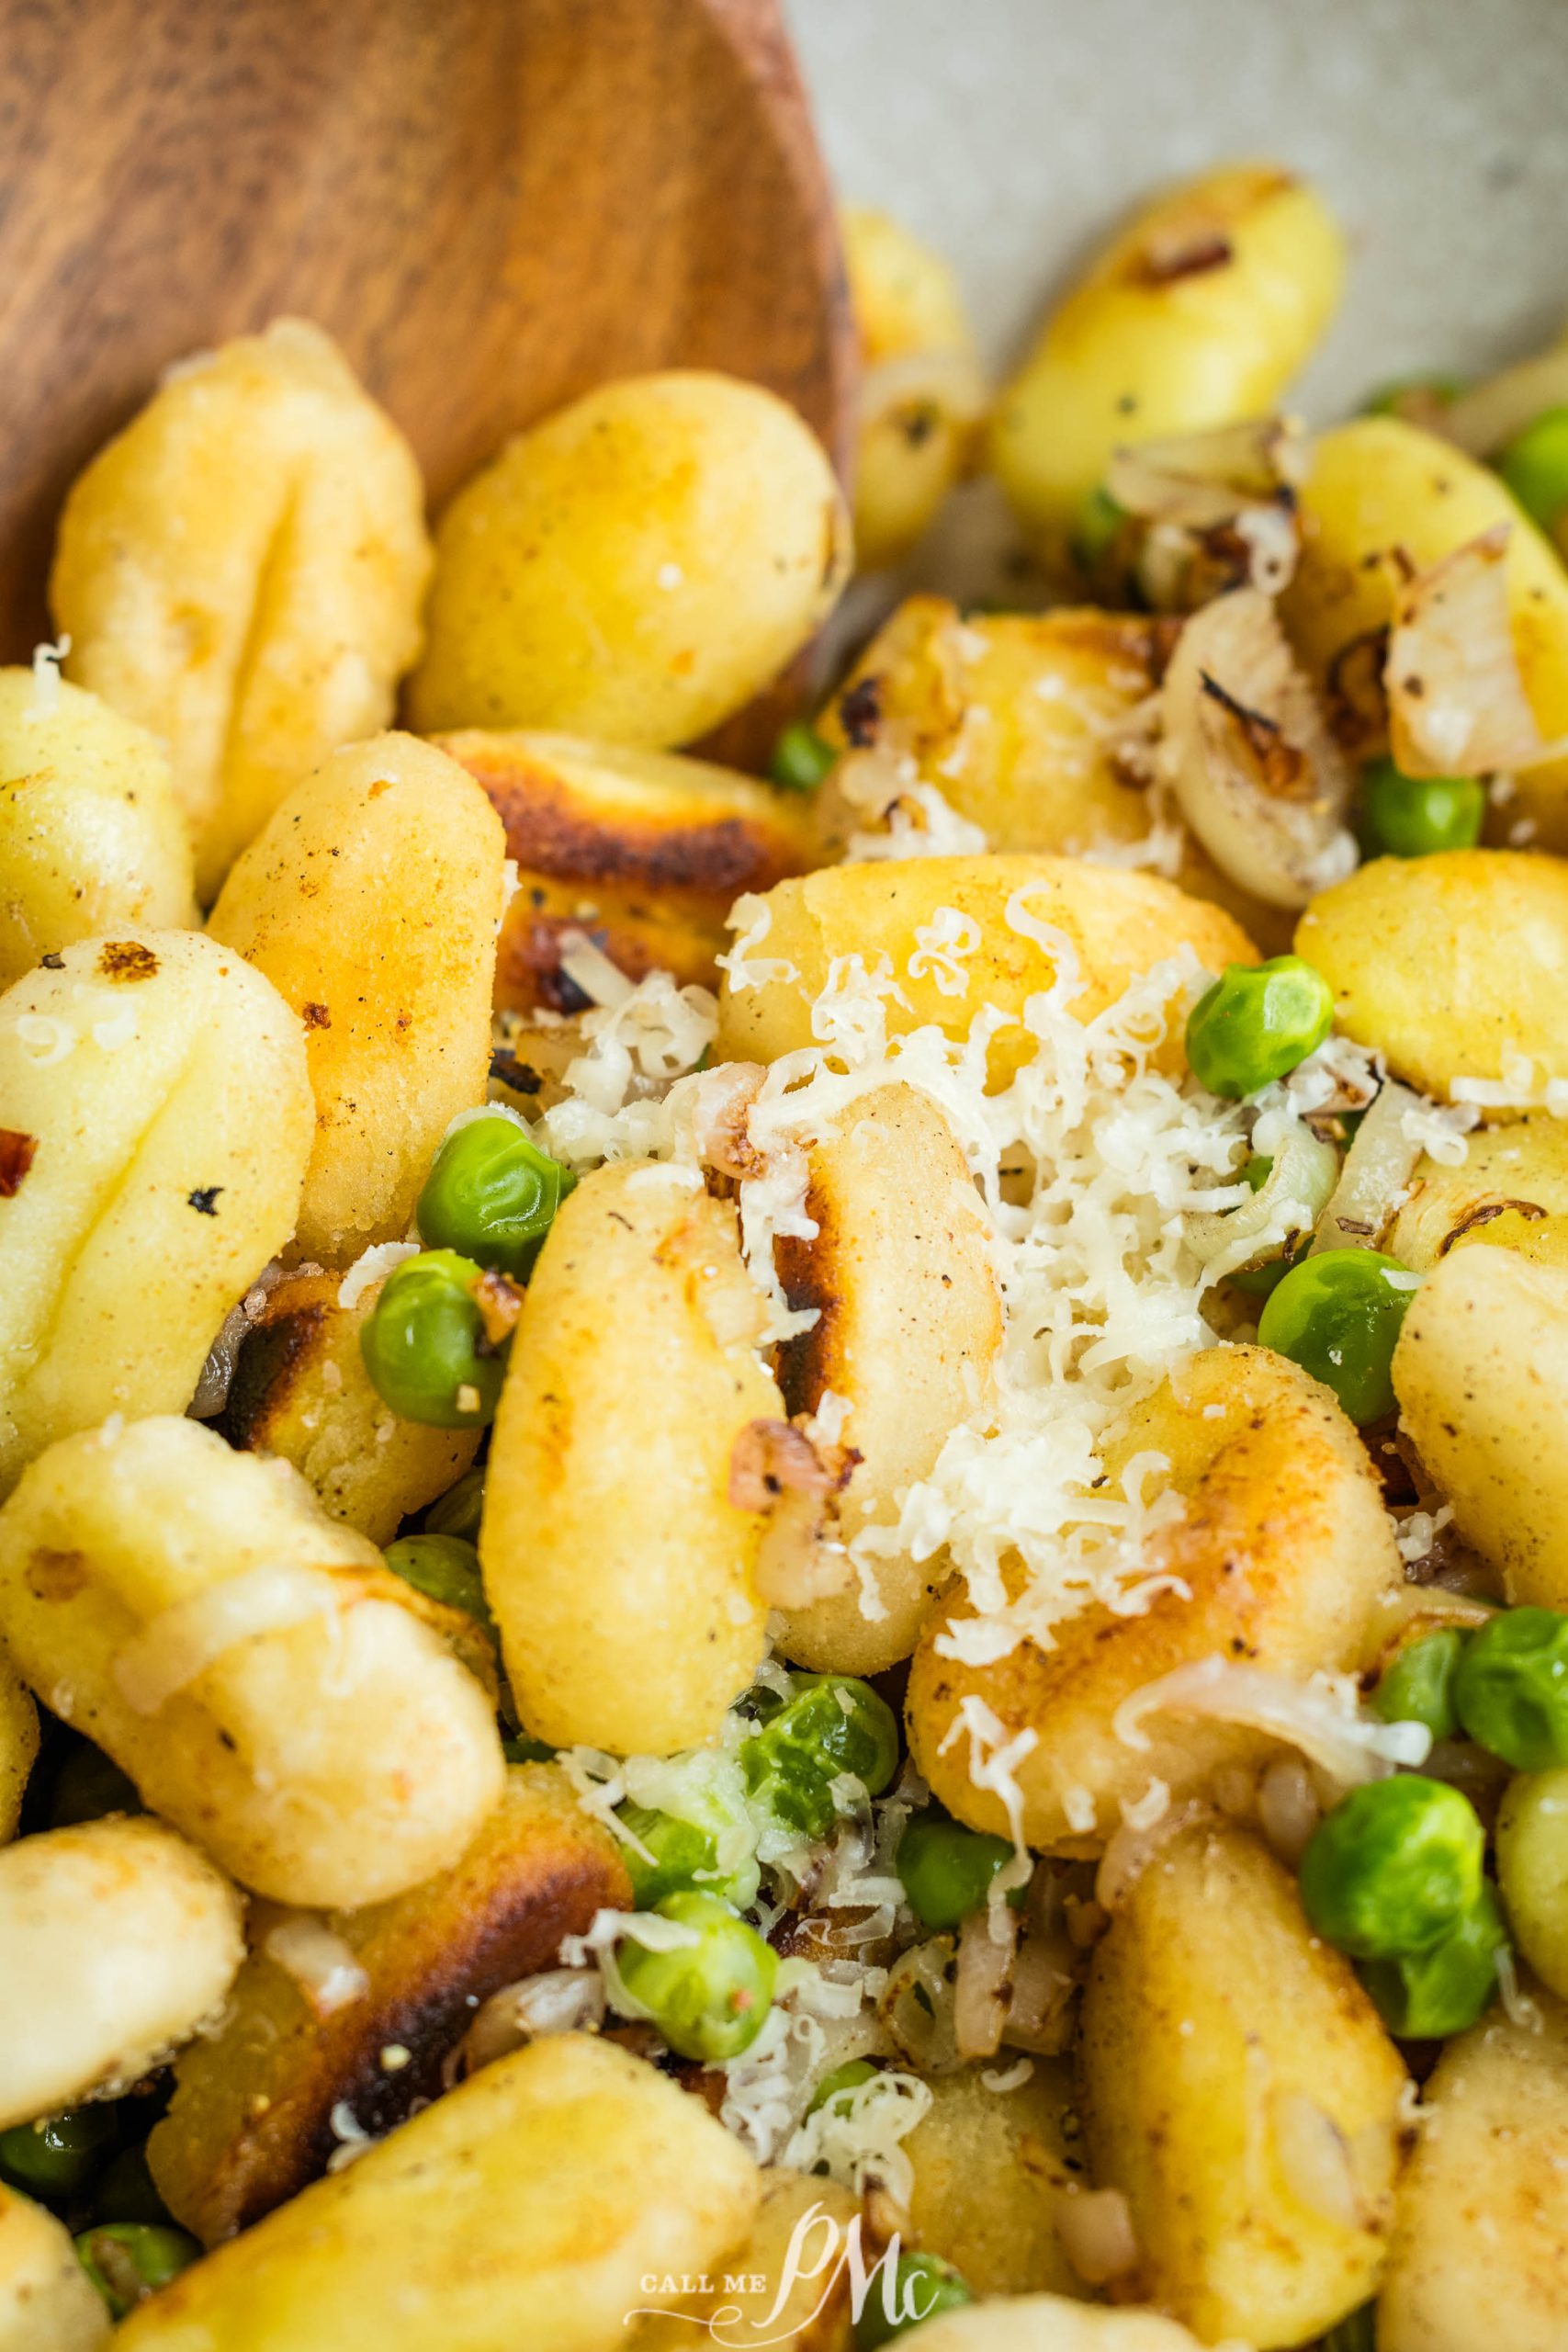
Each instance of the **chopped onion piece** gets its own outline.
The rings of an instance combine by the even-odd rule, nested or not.
[[[1276,2091],[1269,2101],[1272,2142],[1290,2194],[1313,2215],[1334,2226],[1348,2230],[1364,2227],[1368,2214],[1356,2176],[1351,2149],[1333,2117],[1300,2090]]]
[[[319,1569],[269,1562],[181,1600],[151,1619],[122,1647],[113,1661],[113,1677],[124,1699],[139,1713],[151,1716],[237,1645],[271,1633],[287,1631],[318,1615],[334,1615],[358,1589]]]
[[[1056,2233],[1070,2266],[1088,2286],[1105,2286],[1132,2273],[1138,2266],[1141,2257],[1127,2199],[1116,2189],[1090,2191],[1074,2188],[1058,2195],[1053,2206]]]
[[[1350,1144],[1337,1187],[1319,1217],[1309,1254],[1352,1248],[1375,1250],[1406,1194],[1423,1148],[1405,1132],[1405,1114],[1421,1109],[1421,1098],[1402,1083],[1386,1078]]]
[[[1357,854],[1341,820],[1351,789],[1351,769],[1331,734],[1309,682],[1295,662],[1269,597],[1247,586],[1218,597],[1186,622],[1164,685],[1161,764],[1191,831],[1229,878],[1271,904],[1295,909],[1352,869]]]
[[[964,2062],[993,2056],[1000,2045],[1007,2018],[1010,1977],[1017,1944],[1019,1915],[1004,1903],[995,1910],[982,1909],[969,1916],[961,1928],[954,1984],[953,2022],[957,2056]]]
[[[536,2038],[578,2030],[596,2031],[606,2014],[604,1980],[597,1969],[566,1968],[548,1971],[502,1988],[487,1999],[476,2013],[458,2050],[455,2073],[471,2074]]]
[[[1267,1253],[1287,1253],[1301,1235],[1310,1231],[1332,1198],[1341,1171],[1338,1152],[1300,1122],[1292,1122],[1273,1155],[1273,1165],[1265,1184],[1231,1211],[1190,1213],[1185,1223],[1185,1240],[1201,1262],[1212,1267],[1217,1277],[1235,1271]]]
[[[861,416],[867,424],[879,420],[892,411],[921,402],[935,407],[948,422],[961,425],[976,424],[986,412],[988,396],[985,379],[973,355],[963,350],[911,351],[883,361],[866,371],[861,381]]]
[[[1167,1809],[1156,1823],[1139,1830],[1123,1822],[1108,1841],[1096,1875],[1094,1901],[1105,1914],[1115,1915],[1150,1862],[1169,1843],[1198,1821],[1213,1817],[1210,1807],[1198,1800],[1191,1800]]]
[[[317,2017],[325,2018],[348,2004],[363,1997],[369,1988],[369,1977],[349,1945],[318,1915],[300,1911],[280,1920],[265,1937],[262,1949],[300,1985]]]
[[[1521,681],[1508,604],[1506,564],[1511,525],[1503,523],[1451,552],[1430,569],[1404,580],[1396,590],[1386,670],[1392,752],[1399,770],[1413,777],[1517,770],[1538,762],[1549,751]]]
[[[1136,517],[1204,531],[1234,522],[1247,509],[1274,503],[1283,490],[1293,490],[1304,476],[1304,447],[1300,426],[1292,420],[1263,419],[1179,436],[1163,437],[1114,450],[1106,471],[1105,488],[1116,503]]]
[[[1213,1655],[1181,1667],[1134,1691],[1118,1707],[1111,1722],[1115,1736],[1130,1747],[1147,1748],[1149,1742],[1142,1727],[1144,1716],[1156,1712],[1201,1716],[1250,1727],[1300,1749],[1335,1781],[1348,1787],[1389,1775],[1397,1765],[1420,1765],[1428,1754],[1431,1736],[1426,1726],[1414,1723],[1382,1724],[1343,1710],[1328,1691],[1300,1683],[1269,1669]]]
[[[1440,427],[1443,436],[1475,457],[1485,458],[1498,450],[1549,408],[1568,404],[1568,349],[1559,347],[1518,364],[1479,385],[1444,407]]]
[[[951,2073],[961,2063],[956,2045],[953,1938],[942,1934],[910,1949],[894,1965],[877,2005],[879,2018],[899,2053],[923,2075]]]

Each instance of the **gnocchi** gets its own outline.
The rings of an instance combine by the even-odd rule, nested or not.
[[[95,695],[64,681],[46,658],[33,670],[0,668],[0,988],[29,972],[46,953],[126,927],[175,928],[193,922],[195,910],[192,859],[186,822],[175,795],[167,757],[152,733]]]
[[[1268,412],[1304,360],[1337,304],[1344,267],[1341,233],[1314,190],[1277,167],[1235,164],[1172,188],[1139,213],[1097,258],[1047,323],[1035,347],[998,398],[991,430],[990,460],[1009,497],[1053,564],[1064,565],[1079,505],[1098,485],[1117,443],[1191,432]]]
[[[782,1419],[780,1392],[753,1353],[762,1314],[739,1257],[732,1212],[652,1164],[619,1163],[586,1178],[558,1214],[527,1293],[496,1420],[480,1537],[480,1558],[513,1690],[529,1728],[551,1743],[661,1755],[708,1740],[763,1656],[765,1616],[754,1584],[761,1517],[730,1499],[735,1442],[752,1421]]]
[[[1568,868],[1558,859],[1535,853],[1479,850],[1439,853],[1410,864],[1380,858],[1320,895],[1305,910],[1296,932],[1296,951],[1323,973],[1335,991],[1337,1016],[1346,1035],[1385,1054],[1395,1074],[1441,1099],[1450,1096],[1456,1080],[1488,1081],[1522,1108],[1543,1081],[1568,1077],[1568,1048],[1557,1004],[1568,976]]]
[[[7,1174],[0,1188],[0,1494],[9,1489],[27,1462],[55,1440],[118,1415],[183,1411],[226,1315],[295,1229],[314,1121],[300,1023],[267,979],[235,954],[197,933],[144,931],[72,945],[0,998],[0,1126],[6,1130]]]
[[[55,621],[71,640],[70,676],[169,744],[176,792],[195,840],[197,890],[209,904],[233,859],[264,827],[288,792],[332,750],[387,724],[397,682],[420,650],[419,614],[431,563],[418,469],[404,438],[359,385],[332,339],[309,322],[287,319],[173,369],[147,406],[77,479],[62,514],[50,592]]]
[[[498,945],[496,1005],[520,1012],[560,1012],[581,1006],[581,994],[561,966],[563,946],[583,931],[634,981],[654,969],[670,971],[682,984],[715,982],[716,958],[727,944],[725,918],[737,894],[762,888],[813,862],[809,821],[793,804],[750,778],[694,759],[558,735],[473,730],[441,736],[437,742],[480,784],[502,819],[518,874]]]
[[[964,1725],[978,1700],[1008,1734],[1032,1733],[1017,1770],[1022,1835],[1045,1851],[1098,1850],[1124,1810],[1160,1786],[1176,1801],[1201,1795],[1224,1768],[1258,1764],[1271,1753],[1269,1734],[1247,1721],[1207,1716],[1152,1712],[1129,1723],[1129,1701],[1209,1658],[1288,1672],[1348,1664],[1380,1599],[1399,1584],[1399,1562],[1367,1455],[1333,1400],[1315,1382],[1270,1351],[1233,1346],[1192,1356],[1129,1421],[1105,1456],[1109,1467],[1159,1458],[1185,1505],[1166,1532],[1151,1537],[1143,1566],[1161,1581],[1141,1610],[1119,1613],[1107,1603],[1079,1608],[1052,1626],[1048,1646],[1025,1637],[991,1664],[964,1664],[936,1629],[922,1639],[911,1670],[907,1703],[912,1753],[941,1801],[975,1828],[1006,1832],[1010,1820],[1000,1795],[975,1782]]]
[[[1002,1076],[1030,1051],[1018,1023],[1030,996],[1061,980],[1075,1016],[1082,1021],[1117,1000],[1131,978],[1189,948],[1202,966],[1255,960],[1256,951],[1233,919],[1156,876],[1088,866],[1064,857],[999,855],[835,865],[784,883],[737,911],[748,920],[728,962],[721,998],[718,1050],[726,1058],[771,1060],[811,1043],[813,1005],[825,993],[831,970],[886,971],[898,993],[884,992],[890,1033],[927,1023],[962,1037],[982,1002],[1009,1015],[991,1048],[993,1070]],[[1180,1046],[1172,1039],[1167,1057],[1179,1060]]]
[[[806,643],[836,600],[850,569],[852,537],[847,511],[825,452],[784,402],[758,387],[698,370],[630,378],[587,394],[515,439],[453,499],[438,526],[427,652],[410,690],[414,724],[427,732],[469,728],[558,729],[651,750],[698,739],[766,687]]]
[[[1196,1824],[1168,1841],[1137,1878],[1094,1956],[1085,1997],[1082,2062],[1087,2142],[1096,2180],[1126,2195],[1140,2254],[1139,2295],[1176,2313],[1205,2342],[1239,2335],[1260,2349],[1301,2344],[1353,2311],[1375,2293],[1387,2255],[1400,2159],[1400,2111],[1406,2071],[1347,1962],[1310,1932],[1289,1873],[1243,1830],[1216,1822]]]
[[[232,1886],[184,1838],[152,1818],[111,1817],[23,1838],[0,1851],[0,1982],[30,2018],[29,2032],[9,2040],[0,2064],[0,2123],[7,2125],[130,2087],[217,2017],[243,1957],[241,1901]]]
[[[760,2202],[755,2164],[703,2109],[645,2063],[593,2037],[571,2034],[544,2040],[499,2061],[414,2117],[349,2168],[332,2176],[200,2264],[135,2313],[121,2332],[126,2352],[175,2352],[220,2342],[228,2352],[366,2352],[394,2338],[404,2352],[488,2352],[499,2338],[525,2336],[557,2352],[599,2352],[639,2303],[672,2300],[681,2276],[717,2266],[744,2241]],[[676,2282],[662,2297],[640,2283],[649,2275]]]
[[[445,753],[393,733],[339,752],[288,797],[231,872],[211,916],[210,933],[268,977],[303,1023],[316,1114],[316,1135],[295,1234],[302,1251],[344,1264],[367,1246],[404,1234],[429,1160],[453,1117],[484,1099],[496,936],[502,913],[504,847],[502,825],[479,789]]]
[[[417,1596],[387,1570],[373,1544],[325,1517],[290,1464],[234,1453],[192,1421],[155,1417],[64,1439],[32,1464],[0,1516],[0,1630],[28,1680],[129,1772],[145,1801],[246,1886],[287,1904],[352,1907],[387,1898],[456,1860],[502,1792],[502,1759],[487,1697],[420,1611]]]

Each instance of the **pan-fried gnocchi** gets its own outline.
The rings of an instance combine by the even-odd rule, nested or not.
[[[9,2040],[0,2065],[0,2117],[7,2126],[129,2087],[217,2017],[243,1960],[242,1902],[234,1888],[192,1845],[155,1819],[114,1816],[21,1838],[0,1852],[0,1981],[31,2017],[28,2034]]]
[[[1147,207],[1067,298],[979,439],[983,391],[955,282],[898,223],[851,213],[847,254],[868,378],[855,507],[863,569],[902,558],[960,473],[989,461],[1022,525],[999,577],[1068,584],[1077,603],[1041,613],[908,595],[858,644],[847,503],[827,453],[772,392],[699,371],[624,379],[530,424],[447,506],[407,732],[379,732],[419,645],[427,546],[411,455],[314,328],[274,326],[172,378],[69,496],[54,577],[61,647],[0,676],[0,2352],[693,2352],[753,2336],[785,2352],[1362,2352],[1558,2351],[1568,2334],[1568,893],[1561,747],[1568,727],[1568,364],[1556,353],[1465,393],[1407,386],[1326,434],[1269,413],[1335,303],[1343,242],[1318,195],[1268,162],[1213,169]],[[753,740],[789,707],[762,778],[673,747]],[[818,660],[838,669],[816,711],[789,705]]]
[[[8,2188],[0,2189],[0,2345],[6,2352],[97,2352],[111,2333],[108,2312],[79,2260],[75,2245],[62,2222],[35,2201]]]
[[[0,1630],[23,1673],[58,1713],[104,1747],[134,1781],[143,1799],[247,1886],[284,1903],[354,1906],[398,1893],[456,1860],[502,1792],[502,1760],[485,1695],[431,1624],[367,1540],[324,1517],[290,1465],[235,1453],[191,1421],[158,1417],[62,1440],[29,1469],[0,1517]]]
[[[758,387],[699,370],[627,379],[591,392],[518,437],[458,492],[441,519],[428,620],[429,647],[411,689],[413,718],[422,729],[533,728],[561,730],[655,750],[701,737],[767,685],[802,648],[838,598],[850,567],[852,531],[828,457],[784,402]]]
[[[177,797],[192,829],[198,890],[209,904],[234,857],[261,830],[288,792],[332,750],[387,724],[396,684],[420,650],[419,610],[431,567],[418,469],[404,438],[358,384],[331,338],[308,322],[288,319],[173,369],[147,406],[80,476],[63,512],[50,592],[56,622],[71,641],[70,676],[168,744]]]
[[[1256,952],[1237,924],[1219,909],[1195,901],[1161,878],[1046,856],[996,855],[833,865],[782,884],[739,910],[748,919],[728,959],[721,1001],[719,1049],[731,1057],[773,1060],[812,1040],[814,1009],[834,978],[861,966],[897,983],[883,992],[890,1031],[929,1023],[962,1036],[983,1004],[1007,1014],[993,1049],[993,1068],[1003,1070],[1029,1050],[1016,1025],[1031,997],[1060,980],[1071,1010],[1082,1021],[1118,1000],[1130,978],[1189,950],[1201,966],[1254,960]]]
[[[923,1638],[911,1672],[908,1706],[913,1754],[942,1802],[977,1828],[1006,1831],[1009,1816],[1000,1793],[975,1783],[961,1732],[977,1700],[1010,1736],[1032,1734],[1015,1772],[1027,1842],[1043,1849],[1093,1850],[1152,1785],[1179,1799],[1199,1793],[1220,1770],[1258,1766],[1271,1751],[1266,1727],[1190,1708],[1174,1680],[1169,1707],[1128,1722],[1129,1704],[1187,1670],[1187,1680],[1211,1658],[1302,1675],[1348,1665],[1378,1599],[1398,1582],[1399,1562],[1364,1450],[1332,1398],[1304,1374],[1269,1351],[1227,1348],[1191,1357],[1139,1411],[1104,1457],[1110,1469],[1156,1459],[1184,1505],[1139,1563],[1152,1588],[1143,1609],[1118,1610],[1118,1596],[1058,1621],[1043,1646],[1026,1639],[992,1664],[958,1661],[940,1629]]]
[[[194,922],[195,909],[191,847],[164,750],[148,730],[86,690],[62,680],[46,652],[34,669],[0,668],[0,985],[7,986],[28,972],[47,952],[124,927],[174,928]]]
[[[311,1136],[311,1099],[301,1024],[267,978],[235,954],[195,932],[130,932],[73,945],[17,982],[0,1000],[0,1114],[9,1171],[0,1189],[0,1492],[9,1489],[26,1463],[55,1439],[118,1415],[181,1412],[188,1403],[225,1316],[296,1228]]]
[[[296,1231],[302,1250],[341,1265],[367,1245],[401,1237],[430,1159],[450,1120],[482,1100],[489,1046],[488,1015],[503,898],[503,829],[481,792],[451,759],[405,735],[389,734],[336,753],[291,794],[231,872],[211,917],[210,932],[269,978],[304,1026],[318,1128]]]
[[[366,1367],[360,1338],[385,1284],[351,1285],[352,1305],[344,1305],[344,1283],[337,1275],[294,1273],[278,1282],[246,1318],[221,1416],[222,1432],[235,1447],[288,1460],[301,1473],[326,1513],[384,1546],[394,1539],[402,1521],[443,1496],[472,1464],[481,1432],[430,1427],[394,1415],[379,1396]]]
[[[502,819],[517,873],[498,949],[495,1001],[501,1009],[561,1013],[581,998],[560,959],[583,931],[632,979],[663,969],[684,983],[716,984],[717,957],[728,944],[726,916],[738,895],[767,888],[815,861],[807,815],[774,790],[705,761],[558,735],[472,729],[440,737],[437,742],[480,784]]]
[[[854,487],[854,542],[858,567],[871,571],[898,560],[915,546],[967,465],[987,401],[957,282],[941,256],[886,213],[851,205],[841,218],[847,273],[863,371]]]
[[[929,1473],[949,1428],[988,1386],[1001,1336],[1001,1310],[987,1234],[961,1149],[938,1108],[914,1089],[901,1085],[864,1097],[812,1151],[805,1206],[816,1236],[780,1244],[780,1275],[794,1307],[816,1311],[815,1326],[787,1344],[779,1366],[785,1404],[795,1414],[818,1415],[829,1396],[847,1407],[840,1434],[858,1456],[841,1489],[829,1498],[803,1496],[799,1513],[775,1512],[764,1566],[784,1622],[778,1645],[786,1658],[813,1669],[867,1674],[893,1665],[912,1650],[934,1594],[931,1568],[889,1539],[901,1493]],[[871,1527],[884,1531],[862,1568],[850,1566],[854,1543]]]
[[[1269,412],[1317,339],[1337,303],[1344,266],[1341,234],[1314,190],[1273,166],[1235,165],[1203,175],[1168,191],[1138,214],[1101,253],[1052,318],[1021,370],[999,396],[992,424],[991,463],[1021,517],[1054,562],[1063,563],[1081,503],[1096,490],[1117,444],[1220,426]]]
[[[513,1688],[529,1726],[552,1742],[659,1755],[705,1742],[763,1657],[764,1616],[754,1577],[762,1516],[731,1497],[735,1444],[751,1423],[783,1419],[779,1388],[755,1360],[761,1306],[744,1273],[732,1213],[651,1162],[607,1168],[581,1185],[553,1227],[517,1327],[487,1476],[480,1554]]]
[[[1414,865],[1380,858],[1325,892],[1308,909],[1296,931],[1296,951],[1323,973],[1335,993],[1337,1018],[1345,1035],[1385,1055],[1394,1074],[1440,1099],[1450,1096],[1455,1080],[1485,1081],[1504,1095],[1504,1107],[1525,1108],[1538,1085],[1568,1080],[1568,1041],[1560,1008],[1568,976],[1568,865],[1540,853],[1475,849],[1434,854]]]
[[[1399,2156],[1399,2115],[1406,2071],[1348,1963],[1311,1934],[1289,1872],[1242,1828],[1198,1822],[1162,1848],[1137,1877],[1095,1952],[1085,1998],[1082,2068],[1086,2134],[1096,2177],[1126,2196],[1139,2258],[1138,2289],[1210,2342],[1238,2336],[1260,2348],[1301,2344],[1375,2293],[1386,2257]]]
[[[761,2199],[755,2164],[702,2108],[641,2062],[601,2041],[572,2033],[546,2040],[500,2061],[404,2125],[382,2145],[234,2242],[143,2308],[123,2333],[127,2346],[175,2347],[218,2342],[239,2352],[342,2352],[395,2339],[410,2352],[471,2352],[522,2336],[575,2352],[617,2340],[627,2311],[675,2300],[681,2277],[717,2267],[743,2242]]]
[[[320,1917],[279,1910],[253,1921],[252,1947],[217,2028],[187,2042],[175,2063],[174,2099],[148,2142],[149,2165],[169,2210],[209,2245],[249,2226],[317,2176],[338,2143],[332,2120],[340,2104],[379,2133],[439,2091],[448,2062],[476,2024],[476,2009],[552,1963],[563,1935],[586,1932],[598,1910],[629,1903],[631,1892],[615,1838],[604,1826],[585,1816],[560,1769],[536,1763],[511,1767],[502,1800],[453,1869],[386,1902]],[[389,2070],[380,2061],[389,2047],[407,2051],[407,2060]]]

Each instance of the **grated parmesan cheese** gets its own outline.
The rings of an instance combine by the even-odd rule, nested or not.
[[[357,1306],[367,1291],[384,1280],[404,1259],[420,1254],[418,1242],[387,1242],[367,1247],[344,1274],[337,1294],[337,1305],[345,1310],[352,1310]]]

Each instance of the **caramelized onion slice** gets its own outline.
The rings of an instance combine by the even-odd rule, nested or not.
[[[1235,522],[1246,510],[1262,505],[1293,504],[1293,492],[1304,477],[1304,444],[1300,426],[1293,420],[1264,419],[1232,424],[1192,435],[1155,439],[1114,450],[1108,467],[1105,486],[1111,497],[1128,513],[1140,518],[1204,531]]]
[[[1509,612],[1506,569],[1511,526],[1505,522],[1455,550],[1428,570],[1405,578],[1396,588],[1386,671],[1392,755],[1402,772],[1412,776],[1461,775],[1523,769],[1540,760],[1549,751],[1522,685]]]
[[[1421,1108],[1421,1098],[1400,1082],[1386,1079],[1365,1114],[1347,1154],[1337,1184],[1318,1219],[1309,1255],[1351,1248],[1378,1249],[1384,1232],[1406,1193],[1423,1147],[1404,1132],[1405,1114]]]
[[[1255,588],[1239,588],[1214,600],[1187,621],[1164,684],[1162,765],[1188,824],[1208,854],[1234,882],[1271,904],[1296,909],[1354,866],[1356,848],[1341,822],[1351,787],[1351,769],[1331,734],[1309,682],[1296,663],[1269,598]]]

